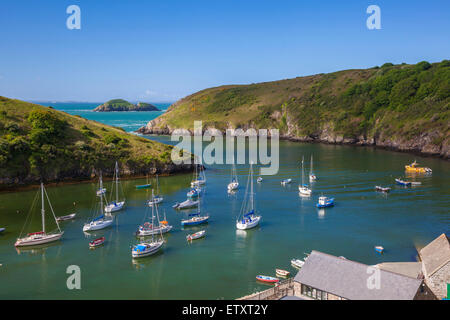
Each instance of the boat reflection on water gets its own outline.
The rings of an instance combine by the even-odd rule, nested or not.
[[[239,238],[246,238],[247,236],[247,231],[245,230],[236,229],[236,237]]]
[[[46,253],[47,249],[49,249],[53,247],[60,247],[62,246],[61,242],[54,242],[52,243],[44,244],[35,246],[19,247],[15,247],[16,250],[19,255],[21,254],[40,255],[38,254],[43,255]]]
[[[325,218],[325,211],[327,211],[323,208],[319,209],[318,210],[318,218],[321,219]]]

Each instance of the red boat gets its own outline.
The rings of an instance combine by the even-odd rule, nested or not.
[[[99,246],[103,244],[105,241],[105,237],[101,237],[101,238],[96,239],[90,242],[89,241],[89,246],[90,248],[94,248]]]
[[[274,277],[266,276],[262,275],[258,275],[257,277],[256,275],[256,279],[259,281],[270,283],[275,283],[279,282],[279,279]]]

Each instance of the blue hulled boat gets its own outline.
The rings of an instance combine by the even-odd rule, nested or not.
[[[334,206],[334,198],[329,198],[324,196],[320,196],[317,205],[318,208],[322,208]]]

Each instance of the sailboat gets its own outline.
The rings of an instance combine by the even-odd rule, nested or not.
[[[131,254],[133,259],[134,258],[139,258],[155,254],[156,253],[161,249],[164,243],[164,240],[162,235],[162,231],[160,228],[159,232],[160,238],[159,240],[154,237],[155,233],[151,233],[152,239],[150,242],[142,242],[132,247]],[[153,206],[152,207],[152,219],[151,224],[153,227],[154,223],[154,217],[155,219],[154,212],[156,206],[157,208],[157,205]],[[159,215],[157,211],[156,210],[158,222],[159,220]]]
[[[195,166],[194,177],[191,183],[191,187],[199,186],[205,184],[206,182],[206,177],[204,171],[204,169],[202,165],[196,164]],[[198,168],[200,167],[200,172],[198,172]]]
[[[112,216],[110,215],[104,214],[103,201],[103,195],[99,195],[100,201],[100,215],[89,222],[84,224],[83,229],[83,231],[91,231],[103,229],[110,226],[113,222],[114,220]],[[103,187],[102,177],[100,173],[100,179],[99,177],[100,184],[100,188],[104,188]]]
[[[302,181],[300,186],[299,184],[299,191],[300,195],[306,196],[310,196],[312,192],[312,191],[304,181],[304,157],[302,157]]]
[[[244,230],[256,227],[260,223],[261,216],[256,215],[254,205],[253,181],[253,172],[252,163],[250,163],[249,177],[247,183],[246,192],[242,206],[240,216],[236,222],[236,228],[240,230]],[[250,184],[250,193],[247,192]],[[247,198],[248,195],[248,200]]]
[[[170,225],[168,223],[165,216],[163,221],[159,221],[159,217],[158,219],[158,223],[156,226],[153,222],[154,217],[154,211],[158,212],[157,213],[158,218],[159,216],[158,207],[158,203],[154,201],[155,197],[153,190],[152,191],[152,202],[155,204],[151,206],[152,208],[152,223],[146,222],[143,225],[139,226],[138,230],[136,234],[138,236],[148,236],[154,234],[162,233],[166,233],[170,231],[173,227]]]
[[[118,198],[119,186],[119,169],[117,161],[116,160],[115,166],[115,170],[113,182],[113,190],[115,184],[115,191],[116,199],[110,202],[105,208],[105,212],[109,212],[107,213],[118,211],[122,209],[125,203],[125,200],[121,201],[120,202]]]
[[[312,182],[316,180],[317,178],[315,174],[314,175],[313,166],[313,155],[311,155],[310,170],[309,177],[309,181]]]
[[[198,209],[196,213],[193,213],[189,214],[189,216],[190,218],[182,220],[181,223],[182,226],[198,225],[200,224],[207,223],[209,218],[209,215],[201,215],[201,200],[199,200],[198,203]]]
[[[151,206],[161,203],[163,201],[163,197],[160,195],[159,190],[159,184],[158,175],[156,175],[156,183],[157,191],[156,195],[153,195],[153,189],[152,192],[152,199],[148,201],[148,205]]]
[[[233,159],[231,175],[231,181],[228,185],[227,187],[228,191],[230,191],[237,190],[239,186],[238,178],[237,177],[235,164]]]
[[[57,220],[46,191],[42,182],[40,188],[41,198],[41,207],[42,227],[42,231],[27,234],[27,236],[22,238],[18,238],[15,243],[15,247],[26,246],[30,246],[43,244],[59,240],[62,236],[64,232],[60,230],[59,224]],[[44,194],[45,194],[57,226],[58,231],[47,233],[45,227],[45,213]]]

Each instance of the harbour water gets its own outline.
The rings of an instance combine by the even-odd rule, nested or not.
[[[175,228],[164,236],[166,242],[161,253],[154,256],[133,261],[131,257],[131,246],[137,243],[134,233],[149,212],[144,202],[151,196],[151,190],[136,190],[135,185],[144,184],[146,179],[121,181],[127,202],[124,211],[117,212],[114,227],[89,234],[82,233],[82,225],[94,215],[96,184],[82,183],[46,188],[57,217],[77,212],[76,220],[62,222],[61,226],[65,233],[61,241],[44,248],[16,250],[13,245],[21,231],[37,190],[0,194],[0,227],[6,227],[6,231],[0,234],[0,299],[219,299],[232,299],[269,287],[254,280],[257,274],[275,276],[275,268],[287,269],[295,276],[295,269],[290,266],[291,258],[303,258],[305,253],[317,250],[369,264],[391,261],[415,261],[417,247],[421,247],[444,232],[448,233],[450,224],[450,164],[442,160],[362,147],[309,144],[281,141],[280,146],[280,170],[277,176],[264,176],[263,182],[255,185],[256,208],[263,218],[259,228],[246,231],[236,231],[235,222],[243,200],[249,166],[237,165],[240,188],[235,195],[228,195],[226,187],[230,179],[231,165],[210,165],[206,171],[207,183],[202,208],[211,215],[208,225],[182,228],[180,222],[190,211],[176,211],[170,207],[176,202],[185,200],[192,174],[186,174],[159,178],[161,193],[165,196],[159,210]],[[313,194],[310,198],[300,197],[298,192],[300,159],[304,155],[307,169],[311,153],[314,155],[314,168],[319,180],[312,184]],[[415,159],[422,165],[433,169],[433,175],[410,178],[423,182],[421,186],[407,188],[394,185],[394,177],[405,177],[404,166]],[[69,290],[66,285],[67,276],[66,270],[71,264],[81,267],[81,290]],[[314,206],[321,194],[335,197],[336,207],[319,210]],[[208,232],[205,238],[188,243],[185,235],[204,229]],[[94,250],[89,250],[88,241],[101,236],[106,236],[106,244]],[[32,228],[23,232],[40,231],[39,204],[33,215]],[[374,185],[392,186],[391,193],[385,194],[374,192]],[[376,245],[384,246],[385,252],[382,256],[373,251]],[[280,180],[292,177],[293,183],[282,187]],[[171,144],[169,137],[152,137],[157,140]],[[50,230],[56,226],[46,212]],[[106,181],[105,186],[111,191],[111,181]]]

